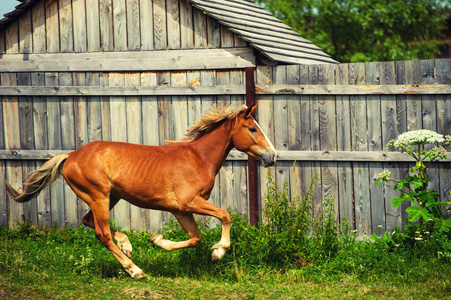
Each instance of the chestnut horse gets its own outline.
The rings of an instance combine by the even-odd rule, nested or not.
[[[222,223],[222,236],[219,242],[213,246],[212,259],[216,261],[222,258],[230,246],[230,231],[231,219],[226,211],[208,202],[215,178],[227,157],[230,150],[234,147],[261,161],[265,167],[273,165],[276,160],[276,152],[273,146],[252,116],[256,106],[244,107],[236,110],[229,107],[222,109],[213,108],[188,129],[187,138],[178,142],[173,142],[160,146],[148,146],[117,142],[98,141],[89,143],[68,154],[57,155],[33,172],[24,184],[23,192],[16,191],[7,181],[7,193],[18,202],[26,202],[37,196],[40,191],[52,183],[62,174],[67,183],[80,199],[87,203],[91,209],[82,221],[84,225],[94,228],[96,236],[107,249],[115,256],[132,278],[143,278],[146,274],[131,261],[132,247],[127,236],[110,228],[109,219],[109,212],[122,198],[139,207],[167,211],[172,213],[189,236],[189,240],[178,242],[166,240],[160,235],[155,235],[149,239],[156,245],[170,251],[183,248],[196,246],[201,238],[192,213],[217,217]],[[116,245],[112,239],[118,241]]]

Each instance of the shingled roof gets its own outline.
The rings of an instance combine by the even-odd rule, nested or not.
[[[270,60],[270,62],[282,64],[311,64],[338,63],[311,42],[304,38],[270,13],[264,10],[264,8],[250,1],[244,0],[186,0],[191,4],[205,13],[236,34],[242,39],[246,41],[264,57]],[[15,10],[5,15],[4,19],[0,20],[0,29],[15,20],[40,0],[19,0],[24,3],[17,5]]]

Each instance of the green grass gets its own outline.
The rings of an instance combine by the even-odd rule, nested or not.
[[[423,255],[407,250],[393,250],[386,248],[383,242],[358,242],[352,236],[340,235],[336,255],[322,259],[319,255],[314,260],[296,261],[291,264],[260,262],[263,258],[247,257],[247,255],[258,255],[255,251],[261,245],[253,245],[251,240],[256,238],[258,230],[246,224],[244,220],[234,215],[237,224],[232,232],[232,247],[221,262],[213,265],[210,261],[210,247],[219,239],[220,228],[202,230],[203,241],[196,248],[167,252],[156,247],[147,241],[149,233],[127,233],[134,247],[133,261],[149,275],[147,279],[138,281],[130,278],[115,259],[94,237],[93,230],[78,229],[39,229],[23,223],[15,230],[0,228],[0,299],[298,299],[451,299],[451,255],[438,255],[431,253]],[[164,236],[180,240],[184,234],[174,222],[164,229]]]
[[[202,239],[198,247],[171,252],[167,252],[149,242],[150,233],[126,232],[133,246],[132,260],[149,276],[145,280],[132,280],[116,259],[101,244],[95,237],[92,229],[74,228],[37,228],[28,223],[18,224],[16,229],[0,228],[0,299],[379,299],[451,299],[451,232],[433,232],[417,237],[415,224],[407,226],[404,232],[398,230],[393,234],[386,233],[380,237],[374,236],[369,240],[358,242],[344,219],[341,226],[336,222],[331,199],[324,199],[320,213],[313,218],[311,214],[314,180],[308,193],[302,197],[289,195],[287,185],[279,189],[269,173],[264,222],[257,228],[249,225],[247,220],[240,215],[232,214],[231,240],[232,246],[221,261],[215,264],[211,263],[211,246],[220,240],[221,227],[211,228],[208,223],[199,225]],[[166,239],[177,241],[189,238],[178,223],[172,220],[161,230]]]

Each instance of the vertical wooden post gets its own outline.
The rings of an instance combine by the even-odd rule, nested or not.
[[[249,204],[249,214],[250,224],[256,226],[258,225],[258,219],[259,214],[258,207],[258,196],[257,192],[258,188],[257,164],[256,160],[252,157],[248,157],[248,164]],[[246,83],[246,105],[249,106],[255,103],[255,82],[254,77],[255,67],[245,67]]]

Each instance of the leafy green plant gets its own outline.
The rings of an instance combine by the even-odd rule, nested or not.
[[[400,180],[392,179],[390,170],[385,170],[379,174],[376,183],[380,184],[384,182],[392,181],[396,182],[394,190],[403,190],[401,195],[392,199],[392,204],[394,208],[399,207],[405,200],[417,205],[408,207],[406,211],[409,217],[408,222],[418,222],[417,225],[410,224],[408,231],[418,232],[423,235],[427,232],[429,233],[435,230],[441,233],[446,232],[450,232],[451,224],[451,219],[447,218],[443,211],[445,206],[451,204],[451,201],[441,203],[439,193],[435,190],[428,189],[428,185],[431,180],[428,174],[428,168],[432,162],[437,160],[446,159],[446,151],[444,147],[451,145],[451,136],[444,136],[432,131],[426,130],[417,130],[403,133],[397,138],[388,143],[387,147],[396,149],[402,153],[406,153],[415,159],[416,163],[411,170],[411,174]],[[425,145],[436,145],[429,150],[425,149]],[[415,237],[419,240],[423,237]]]

